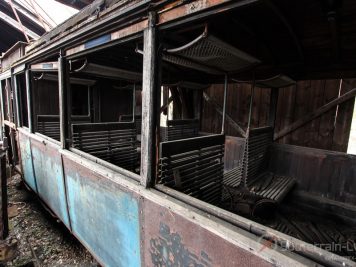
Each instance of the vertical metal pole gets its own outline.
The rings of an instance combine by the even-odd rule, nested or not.
[[[61,50],[60,55],[58,61],[58,73],[59,99],[60,127],[60,136],[61,146],[63,149],[66,148],[66,138],[68,129],[67,128],[68,124],[67,123],[67,81],[66,77],[67,73],[66,72],[67,68],[65,59],[63,55]]]
[[[166,115],[167,113],[166,120],[166,125],[164,126],[168,127],[169,115],[169,87],[163,87],[161,88],[163,96],[162,99],[164,98],[164,90],[168,90],[168,92],[166,96],[167,98],[168,99],[162,101],[165,103],[167,103],[167,108]],[[161,100],[161,96],[160,94],[160,98]],[[160,114],[161,116],[161,111]],[[160,121],[161,123],[161,118]],[[167,129],[168,131],[168,128]]]
[[[227,93],[228,82],[228,78],[227,74],[225,74],[224,89],[224,95],[223,106],[222,123],[222,127],[221,134],[224,134],[225,132],[225,125],[226,109]]]
[[[135,122],[136,105],[136,83],[134,83],[133,88],[133,102],[132,106],[133,104],[132,111],[132,121]]]
[[[248,121],[247,130],[246,133],[248,138],[249,135],[250,127],[252,114],[253,102],[255,87],[255,79],[254,77],[253,82],[251,86],[251,94],[249,106],[249,110]]]
[[[154,180],[156,159],[156,130],[158,121],[157,119],[156,108],[159,103],[158,94],[160,88],[159,83],[159,74],[160,68],[158,55],[156,29],[155,25],[156,21],[156,14],[153,12],[149,12],[149,25],[144,31],[144,43],[143,66],[142,100],[142,132],[141,155],[141,184],[146,188],[150,186]]]
[[[254,94],[255,86],[255,75],[253,75],[253,82],[251,86],[251,94],[249,106],[248,123],[246,133],[246,137],[244,147],[244,155],[243,166],[244,164],[243,171],[243,183],[246,188],[247,186],[247,180],[248,172],[247,168],[249,159],[248,156],[248,139],[249,137],[251,120],[253,103]]]
[[[88,117],[90,118],[90,122],[92,122],[91,119],[92,114],[91,105],[91,88],[92,87],[88,86]]]
[[[278,100],[279,88],[271,88],[270,106],[269,113],[269,126],[273,127],[274,129],[275,123],[276,115]]]
[[[31,78],[30,70],[28,68],[25,72],[26,84],[27,98],[28,116],[28,122],[29,130],[32,134],[34,132],[33,119],[33,108],[32,97]]]

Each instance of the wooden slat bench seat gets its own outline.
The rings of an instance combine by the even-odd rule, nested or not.
[[[38,132],[42,134],[58,141],[60,141],[60,125],[59,116],[57,115],[37,115],[37,132]]]
[[[272,173],[268,172],[261,175],[260,179],[257,179],[254,183],[249,186],[250,191],[258,196],[278,202],[282,201],[286,195],[292,188],[296,182],[294,178],[285,176],[277,176]]]
[[[248,194],[255,199],[256,202],[265,199],[274,202],[281,202],[287,194],[292,188],[296,182],[294,178],[285,176],[280,176],[268,171],[269,157],[270,148],[273,143],[273,127],[264,127],[250,130],[246,141],[244,154],[242,162],[239,166],[229,171],[224,174],[224,188],[226,192],[224,196],[225,199],[229,195],[238,195],[238,193],[243,191],[244,194]]]
[[[223,173],[224,142],[225,138],[224,135],[213,135],[165,142],[160,143],[159,176],[159,183],[163,184],[186,194],[216,205],[221,201]]]
[[[60,141],[60,120],[59,115],[37,115],[37,132],[49,137],[58,141]],[[88,116],[77,116],[73,115],[71,118],[71,121],[76,123],[77,124],[90,122],[90,117]]]
[[[73,147],[107,161],[128,170],[135,171],[137,163],[136,134],[136,127],[134,122],[122,122],[120,123],[96,123],[76,124],[72,124],[73,142]]]
[[[167,126],[165,127],[161,127],[161,140],[164,141],[170,141],[189,138],[197,137],[199,134],[199,120],[197,119],[185,119],[181,120],[168,120],[167,122]]]

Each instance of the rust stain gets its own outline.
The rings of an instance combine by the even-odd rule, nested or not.
[[[171,231],[169,226],[161,222],[160,224],[159,237],[150,239],[150,252],[153,266],[180,266],[203,267],[208,267],[212,266],[211,261],[207,253],[201,250],[200,255],[197,255],[188,250],[183,243],[180,235]]]

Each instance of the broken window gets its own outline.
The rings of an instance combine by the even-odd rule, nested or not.
[[[20,122],[20,126],[29,127],[28,120],[28,110],[27,99],[26,80],[25,75],[26,74],[22,73],[15,76],[16,83],[18,94],[18,100],[20,116],[19,115]]]
[[[84,55],[80,57],[70,59],[70,80],[89,81],[90,85],[89,90],[75,86],[71,83],[71,112],[70,143],[72,151],[79,153],[90,158],[94,157],[97,162],[113,168],[119,167],[139,175],[140,169],[141,103],[142,57],[135,52],[136,42],[127,44],[114,46]],[[90,117],[88,121],[78,120],[85,117],[85,115]]]
[[[312,148],[315,140],[310,131],[317,131],[319,144],[329,145],[323,138],[333,139],[329,132],[335,132],[340,138],[332,144],[340,151],[344,144],[341,123],[347,124],[345,118],[333,129],[335,107],[341,100],[334,94],[340,88],[329,81],[301,81],[297,83],[287,75],[277,72],[265,73],[261,70],[265,66],[255,58],[258,54],[246,39],[229,33],[236,31],[234,26],[227,26],[226,19],[238,28],[232,17],[226,16],[203,24],[171,30],[162,30],[160,43],[162,47],[161,59],[160,126],[156,168],[156,189],[219,216],[216,207],[241,215],[312,244],[324,242],[299,225],[316,225],[316,235],[330,233],[329,238],[335,233],[350,226],[350,218],[345,219],[338,208],[330,214],[328,210],[335,204],[341,209],[344,204],[353,205],[356,194],[354,187],[355,174],[347,171],[356,160],[343,153]],[[300,129],[309,147],[290,145],[285,140],[293,140],[296,129]],[[331,100],[333,109],[324,118],[320,112],[314,122],[305,117],[324,105],[328,108]],[[322,219],[331,215],[342,219],[342,223],[336,230]],[[314,216],[318,205],[324,207],[319,216]],[[322,122],[326,124],[319,131],[314,129]],[[232,221],[237,220],[232,214],[224,213]],[[291,108],[290,101],[298,106],[295,112]],[[302,129],[298,123],[311,123]],[[340,109],[345,114],[349,110],[344,106]],[[298,86],[306,88],[299,95]],[[342,238],[347,242],[347,234],[343,233]],[[294,113],[300,116],[293,122]],[[320,106],[312,104],[315,98]],[[281,124],[285,120],[289,124]]]
[[[39,72],[32,72],[32,80],[31,78],[32,86],[31,85],[32,93],[33,117],[34,131],[60,142],[60,134],[59,111],[59,99],[58,80],[56,72],[56,68],[53,73]]]
[[[5,80],[1,80],[1,86],[3,102],[2,107],[3,110],[2,111],[4,118],[5,121],[9,121],[10,120],[9,111],[8,102],[9,104],[8,98],[9,86],[8,79],[3,79]]]

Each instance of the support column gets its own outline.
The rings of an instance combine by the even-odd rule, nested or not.
[[[28,121],[29,131],[32,133],[34,133],[33,119],[33,108],[32,97],[31,78],[31,74],[29,69],[28,68],[25,72],[26,83],[27,99],[28,117]]]
[[[157,118],[157,107],[160,107],[159,95],[160,81],[159,83],[160,61],[158,50],[157,33],[155,25],[156,15],[154,12],[149,12],[149,23],[148,28],[144,30],[143,78],[142,91],[142,126],[141,159],[141,184],[146,188],[151,186],[154,181],[156,161],[156,131],[159,130],[159,121]]]
[[[17,77],[19,76],[15,75],[12,75],[13,93],[14,102],[15,110],[15,123],[17,127],[19,127],[23,126],[22,124],[20,108],[20,97],[18,84]]]
[[[2,141],[5,136],[4,123],[4,100],[3,102],[4,98],[3,93],[2,83],[0,80],[0,100],[1,104],[0,102],[1,114],[1,139]]]
[[[16,127],[16,110],[12,109],[14,108],[16,109],[15,103],[14,92],[12,85],[13,75],[11,75],[11,78],[7,78],[6,81],[6,85],[8,108],[7,113],[8,111],[8,117],[10,122]],[[11,162],[15,167],[18,162],[17,153],[17,151],[15,137],[15,130],[11,125],[9,128],[9,134],[11,146],[11,153],[12,157],[11,158]]]
[[[8,78],[4,81],[6,81],[6,86],[5,84],[6,91],[7,103],[8,103],[7,107],[7,111],[6,111],[8,115],[8,121],[14,123],[13,117],[13,113],[14,114],[12,109],[11,92],[12,88],[11,87],[11,78]]]
[[[67,85],[68,87],[66,75],[67,75],[67,69],[66,62],[61,50],[60,55],[58,61],[58,79],[59,93],[60,125],[60,136],[61,146],[64,150],[67,146],[66,139],[68,133],[67,114],[67,103],[68,105],[67,99],[68,101],[67,94]]]

